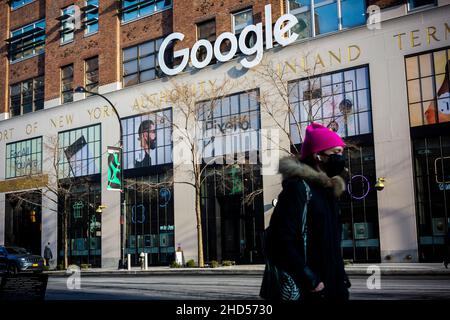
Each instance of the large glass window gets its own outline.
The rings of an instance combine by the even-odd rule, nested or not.
[[[64,254],[64,240],[63,212],[67,213],[67,218],[68,226],[67,230],[68,248],[68,258],[69,264],[76,264],[79,266],[86,264],[92,267],[101,267],[101,236],[102,228],[101,224],[102,220],[101,214],[96,211],[101,203],[101,192],[100,183],[98,182],[75,179],[62,185],[65,190],[71,190],[69,195],[61,193],[58,198],[60,205],[61,219],[58,219],[58,256],[60,264],[63,260]],[[64,205],[69,206],[64,209]]]
[[[99,10],[98,8],[99,4],[99,0],[88,0],[86,1],[85,14],[85,22],[84,20],[85,28],[85,33],[86,35],[96,33],[98,30],[99,26],[98,22],[99,14]]]
[[[197,109],[199,113],[198,119],[199,123],[198,125],[201,131],[200,138],[198,142],[203,158],[215,157],[230,154],[258,151],[260,144],[259,131],[261,127],[260,120],[260,111],[258,91],[254,90],[248,92],[235,94],[212,101],[199,102]]]
[[[124,169],[129,169],[147,167],[164,164],[172,162],[172,114],[171,109],[164,110],[122,119],[122,123],[124,132],[123,142],[124,152],[123,158],[124,165]]]
[[[36,0],[12,0],[11,3],[11,9],[14,10],[25,5],[34,1]]]
[[[263,259],[260,240],[264,229],[264,207],[262,193],[262,178],[260,165],[242,164],[235,164],[231,165],[209,165],[203,173],[203,181],[201,189],[201,200],[204,256],[206,262],[229,260],[234,261],[239,264],[262,263]]]
[[[6,178],[13,178],[23,176],[27,176],[42,173],[42,137],[17,142],[6,144]]]
[[[290,135],[293,143],[297,144],[301,142],[301,136],[303,136],[307,125],[312,121],[320,123],[332,129],[342,136],[346,137],[369,133],[372,132],[370,89],[369,82],[369,71],[367,65],[353,69],[345,70],[293,81],[288,84],[290,108]]]
[[[18,193],[9,193],[5,195],[5,200],[2,204],[4,212],[4,219],[2,223],[4,227],[4,243],[6,247],[13,246],[24,248],[29,252],[35,255],[41,255],[42,215],[42,195],[41,190],[30,190],[30,191]]]
[[[340,198],[340,206],[341,212],[340,216],[341,230],[341,245],[343,258],[357,262],[375,262],[380,261],[380,249],[377,198],[377,191],[372,187],[376,182],[375,156],[372,135],[366,135],[353,138],[347,138],[346,143],[351,146],[345,150],[346,164],[350,178],[348,182],[347,189]]]
[[[85,60],[85,81],[86,89],[89,91],[94,92],[98,92],[99,80],[99,69],[98,56]]]
[[[61,38],[61,43],[63,44],[71,41],[74,39],[75,23],[74,14],[75,16],[75,10],[74,6],[70,6],[66,8],[61,10],[61,32],[60,30]]]
[[[410,122],[411,127],[447,122],[450,121],[450,96],[449,77],[450,49],[442,49],[428,53],[411,56],[405,58],[407,84]]]
[[[65,66],[61,68],[61,97],[62,103],[72,102],[73,100],[73,74],[74,70],[73,68],[73,64],[70,65],[66,66]]]
[[[441,262],[444,256],[448,256],[446,239],[447,235],[450,230],[450,135],[448,135],[449,130],[444,128],[445,134],[426,137],[421,137],[413,138],[412,144],[413,148],[416,200],[416,210],[419,241],[419,255],[420,261],[427,262]]]
[[[435,5],[437,1],[438,0],[407,0],[409,10],[413,10],[421,7],[431,5]]]
[[[298,18],[299,22],[293,30],[295,32],[299,34],[299,39],[308,38],[308,37],[340,30],[365,24],[366,1],[362,0],[287,0],[289,12],[293,14]]]
[[[164,169],[158,173],[148,176],[126,177],[124,197],[126,224],[126,249],[127,253],[131,254],[131,260],[132,264],[138,264],[140,252],[144,252],[148,253],[149,261],[149,265],[167,265],[174,260],[175,247],[174,238],[174,220],[173,189],[168,181],[172,179],[169,173],[163,173]]]
[[[122,10],[121,8],[122,15],[122,21],[126,22],[143,17],[153,14],[172,7],[172,0],[122,0]]]
[[[139,45],[123,49],[123,83],[125,87],[154,79],[160,76],[158,60],[158,52],[163,39],[156,39]]]
[[[12,117],[43,109],[44,105],[44,77],[42,76],[36,78],[27,80],[20,83],[15,84],[10,87],[10,113],[11,117]]]
[[[78,177],[96,174],[100,173],[101,163],[101,125],[96,125],[72,130],[59,133],[58,138],[59,149],[58,174],[59,179],[70,177]]]
[[[45,40],[45,19],[44,19],[15,30],[11,32],[11,37],[7,41],[9,44],[9,55],[11,62],[12,62],[27,58],[44,52]]]

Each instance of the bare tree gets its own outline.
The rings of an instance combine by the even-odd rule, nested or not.
[[[223,82],[211,84],[205,90],[199,91],[194,87],[187,83],[183,83],[171,81],[170,89],[167,90],[166,101],[172,108],[175,121],[172,121],[172,127],[177,136],[175,143],[185,145],[188,155],[185,154],[181,157],[186,160],[182,164],[188,165],[188,171],[192,178],[187,181],[177,181],[172,183],[179,183],[189,185],[194,189],[195,195],[195,210],[197,229],[198,257],[198,267],[205,267],[203,247],[202,216],[201,199],[201,188],[207,176],[207,168],[209,164],[223,160],[223,155],[204,158],[203,155],[202,134],[205,112],[212,112],[217,106],[217,102],[231,90],[231,83],[225,79]],[[149,103],[156,109],[165,107],[155,100],[149,99]]]

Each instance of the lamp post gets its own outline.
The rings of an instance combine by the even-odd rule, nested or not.
[[[116,116],[119,123],[120,129],[120,137],[119,142],[120,154],[121,162],[123,162],[123,129],[120,117],[116,108],[110,100],[103,95],[96,92],[92,92],[87,90],[82,86],[80,86],[74,89],[74,93],[88,93],[92,95],[98,96],[102,98],[107,101],[112,108]],[[123,218],[119,219],[122,225],[122,230],[121,237],[122,235],[121,244],[121,259],[119,263],[119,268],[125,268],[125,252],[126,230],[126,221],[125,210],[123,213]],[[122,194],[124,192],[123,187],[123,168],[121,163],[120,190]]]

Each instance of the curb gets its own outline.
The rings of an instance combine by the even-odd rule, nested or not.
[[[262,276],[264,271],[263,269],[258,270],[226,269],[216,270],[218,269],[209,269],[191,269],[179,270],[173,269],[163,270],[135,270],[127,271],[123,270],[113,271],[81,271],[81,276],[86,277],[124,277],[147,276],[190,276],[194,275],[215,276],[237,275],[252,276]],[[450,269],[422,270],[417,270],[399,269],[385,270],[381,269],[381,275],[394,276],[446,276],[450,277]],[[373,273],[368,273],[366,268],[361,268],[355,269],[349,268],[345,270],[348,275],[359,276],[367,276]],[[44,272],[51,277],[67,277],[66,271],[52,271],[50,272]]]

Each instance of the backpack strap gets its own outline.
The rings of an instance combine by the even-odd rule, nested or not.
[[[302,180],[306,190],[306,202],[304,206],[302,218],[302,236],[304,244],[304,258],[306,264],[307,255],[306,251],[307,247],[307,216],[308,204],[312,196],[311,190],[308,184],[303,180]]]

